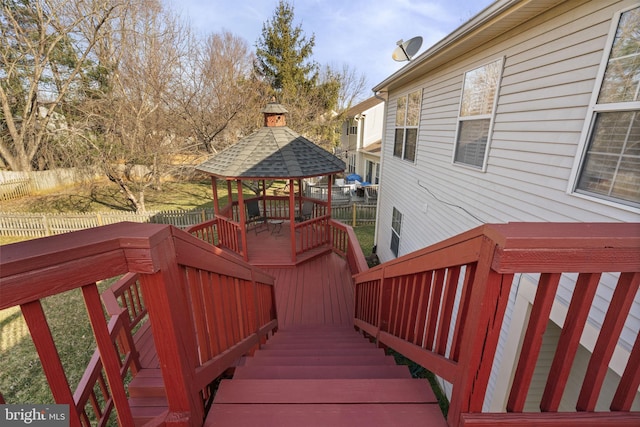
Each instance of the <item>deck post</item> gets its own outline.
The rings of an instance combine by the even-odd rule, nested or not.
[[[194,380],[195,367],[192,362],[197,359],[195,335],[188,304],[185,300],[185,280],[178,265],[175,246],[171,238],[166,238],[150,249],[157,269],[156,273],[140,275],[140,281],[150,320],[154,330],[163,332],[153,334],[154,341],[161,364],[162,373],[169,410],[165,419],[166,425],[187,426],[200,426],[204,417],[204,407]]]
[[[482,412],[482,407],[496,349],[503,318],[508,301],[509,293],[513,279],[513,274],[501,274],[491,269],[496,245],[494,241],[484,235],[480,249],[478,262],[473,281],[470,300],[474,302],[470,307],[463,324],[459,365],[459,383],[454,385],[449,412],[448,421],[449,425],[458,425],[460,413],[477,413]]]

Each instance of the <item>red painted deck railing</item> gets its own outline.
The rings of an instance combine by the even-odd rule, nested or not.
[[[206,221],[202,223],[191,226],[186,228],[185,231],[206,242],[214,246],[218,246],[220,241],[217,226],[218,219],[214,217],[214,219]]]
[[[70,404],[70,426],[87,425],[86,405],[95,406],[94,412],[98,418],[115,406],[119,425],[134,425],[123,380],[128,370],[135,371],[137,355],[131,345],[131,327],[147,313],[154,330],[163,332],[153,335],[161,365],[169,408],[164,419],[186,426],[202,425],[209,384],[243,354],[249,352],[277,327],[273,289],[273,278],[189,234],[168,225],[121,223],[113,225],[3,246],[0,256],[0,309],[20,306],[42,364],[43,370],[56,403]],[[99,354],[92,360],[76,392],[72,392],[41,303],[46,297],[81,288]],[[125,275],[114,287],[111,297],[105,295],[107,311],[118,313],[105,319],[97,282]],[[100,406],[101,397],[91,393],[94,385],[103,390],[106,405]],[[123,308],[118,312],[114,300]]]
[[[369,268],[357,238],[352,228],[336,221],[330,220],[330,241],[333,251],[342,257],[346,259],[352,274],[357,274],[365,271]]]
[[[640,385],[640,336],[636,337],[615,395],[609,398],[611,411],[596,412],[595,407],[607,369],[640,285],[640,224],[514,224],[486,225],[371,269],[355,277],[356,290],[355,322],[357,327],[451,383],[452,389],[448,421],[449,425],[640,425],[640,413],[629,410]],[[481,413],[504,316],[515,274],[525,273],[537,279],[537,292],[526,327],[514,377],[507,394],[508,402],[504,413]],[[602,273],[613,277],[614,289],[585,376],[575,412],[558,412],[558,407]],[[522,412],[560,279],[568,274],[577,275],[575,286],[540,405],[542,413]]]
[[[215,219],[186,228],[186,231],[201,239],[215,246],[223,246],[242,256],[247,260],[246,252],[243,245],[243,234],[239,220],[238,202],[234,201],[231,205],[227,206]],[[297,256],[316,248],[330,243],[332,230],[329,225],[328,203],[314,199],[302,198],[295,201],[296,205],[301,205],[305,200],[313,203],[311,218],[295,224],[295,248]],[[245,203],[251,200],[258,200],[261,212],[266,212],[266,220],[290,220],[289,205],[289,198],[281,196],[268,196],[264,198],[246,198]],[[295,216],[297,222],[299,219],[299,208],[296,207]]]

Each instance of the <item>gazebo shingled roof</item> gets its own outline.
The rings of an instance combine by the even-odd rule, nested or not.
[[[243,138],[232,146],[215,155],[195,168],[198,170],[219,177],[249,179],[270,179],[301,178],[328,175],[343,172],[345,168],[345,163],[337,157],[287,127],[284,118],[285,109],[279,104],[271,102],[262,111],[265,115],[265,126],[248,136]]]

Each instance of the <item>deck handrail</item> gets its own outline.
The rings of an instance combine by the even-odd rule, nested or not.
[[[346,259],[347,263],[352,274],[359,274],[369,269],[368,264],[360,246],[356,235],[352,227],[333,220],[332,219],[329,223],[330,227],[330,241],[333,251],[342,257]]]
[[[219,235],[217,227],[218,219],[214,217],[213,219],[185,228],[185,231],[206,242],[214,246],[218,245],[220,236]]]
[[[640,284],[640,224],[510,223],[483,226],[373,268],[355,276],[355,323],[357,327],[452,384],[448,425],[538,425],[552,422],[555,426],[589,422],[599,425],[631,425],[640,421],[640,412],[629,411],[640,382],[640,336],[635,340],[615,395],[611,400],[611,411],[595,411],[596,403],[607,369]],[[536,292],[512,383],[508,389],[506,410],[501,413],[482,413],[504,315],[515,278],[521,273],[537,278]],[[603,274],[613,278],[615,288],[588,366],[575,413],[558,413],[558,407],[597,287]],[[524,412],[524,405],[559,282],[577,273],[576,286],[582,291],[573,293],[547,383],[540,405],[542,412]]]
[[[75,289],[81,289],[101,361],[94,360],[83,381],[95,381],[98,369],[106,376],[109,392],[107,396],[115,407],[120,425],[134,425],[123,380],[123,363],[114,342],[122,331],[128,328],[122,324],[131,321],[131,309],[124,308],[115,316],[105,319],[97,283],[102,280],[132,273],[137,274],[148,316],[154,330],[163,332],[153,335],[162,370],[169,409],[165,416],[184,425],[201,426],[204,414],[204,401],[208,395],[208,385],[237,359],[257,346],[277,325],[272,277],[226,253],[172,226],[151,224],[122,223],[3,246],[0,256],[0,309],[20,305],[56,404],[70,404],[70,426],[81,426],[86,416],[74,409],[78,395],[86,401],[87,392],[72,393],[41,304],[41,299]],[[109,310],[115,309],[111,302]]]

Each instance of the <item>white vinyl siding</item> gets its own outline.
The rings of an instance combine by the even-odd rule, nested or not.
[[[456,59],[405,86],[390,91],[382,154],[382,172],[377,225],[383,230],[389,229],[394,206],[403,213],[401,256],[465,231],[481,224],[526,221],[582,222],[637,222],[640,218],[640,210],[575,195],[566,191],[575,172],[575,163],[592,95],[596,88],[598,73],[608,41],[609,31],[618,12],[638,4],[636,0],[625,0],[614,2],[565,2],[494,39],[471,52],[462,52]],[[451,163],[454,150],[464,73],[491,62],[498,57],[504,57],[503,69],[485,174],[479,174],[474,168],[458,167]],[[393,161],[396,98],[422,88],[424,101],[421,108],[418,138],[419,158],[414,167],[407,168],[405,162]],[[607,308],[606,297],[612,288],[604,283],[599,289],[591,317],[595,326]],[[378,255],[382,262],[395,258],[390,249],[390,233],[377,233]],[[637,296],[632,309],[631,330],[640,326],[640,301]],[[631,337],[626,333],[620,343],[627,349],[634,344]],[[563,283],[565,289],[571,284]]]
[[[550,321],[544,334],[539,356],[524,407],[524,412],[540,412],[539,406],[545,387],[547,379],[560,337],[561,329],[554,323]],[[559,406],[559,412],[574,412],[579,393],[591,353],[584,347],[579,345],[569,376],[566,389]],[[611,401],[603,396],[613,396],[621,377],[610,369],[606,373],[600,398],[596,405],[596,411],[608,411]],[[637,411],[640,406],[640,393],[638,393],[631,409]]]

